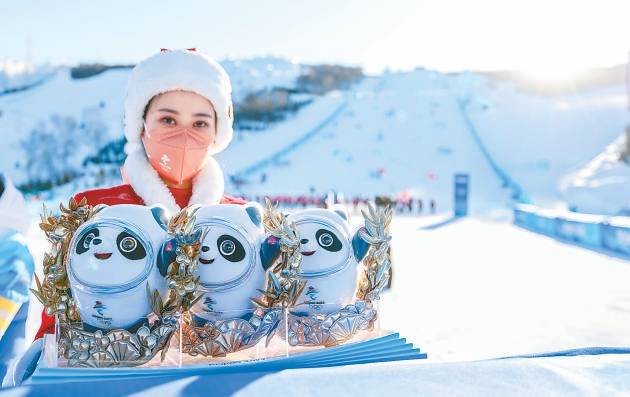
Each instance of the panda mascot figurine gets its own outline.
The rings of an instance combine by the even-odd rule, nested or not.
[[[305,303],[304,310],[301,306],[293,313],[299,315],[329,314],[336,311],[353,302],[357,287],[359,271],[359,264],[366,254],[370,245],[360,237],[359,230],[351,235],[347,212],[341,207],[332,209],[312,208],[294,212],[288,215],[288,220],[294,222],[300,238],[302,259],[301,264],[300,277],[306,284],[301,300]]]
[[[78,228],[70,243],[67,262],[67,272],[70,284],[72,297],[76,304],[85,329],[89,331],[119,329],[126,329],[132,332],[145,322],[147,316],[152,312],[146,286],[152,291],[157,289],[163,297],[167,292],[166,271],[167,263],[159,266],[156,260],[160,255],[159,251],[168,237],[167,229],[168,217],[165,209],[160,206],[149,207],[129,204],[105,206],[97,211],[94,216]]]
[[[195,228],[202,231],[202,243],[198,259],[197,274],[200,278],[199,291],[204,294],[195,304],[191,310],[196,324],[233,318],[248,318],[255,307],[249,298],[255,298],[260,296],[258,289],[264,289],[266,284],[266,271],[280,254],[276,239],[266,238],[262,222],[262,208],[257,202],[249,202],[244,205],[234,204],[219,204],[198,207],[195,211]]]

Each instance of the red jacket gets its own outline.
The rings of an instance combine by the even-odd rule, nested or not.
[[[93,189],[75,194],[74,198],[78,201],[85,197],[90,205],[105,204],[109,205],[124,204],[131,204],[144,205],[143,200],[137,195],[129,184],[123,184],[107,188]],[[41,338],[44,333],[54,333],[55,323],[53,316],[48,316],[42,310],[42,322],[38,331],[36,334],[35,339]],[[173,189],[169,188],[179,206],[184,208],[188,203],[192,192],[181,189]],[[224,204],[244,204],[247,202],[242,199],[224,195],[219,203]]]

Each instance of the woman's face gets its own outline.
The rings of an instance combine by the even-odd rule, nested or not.
[[[207,99],[193,92],[176,90],[163,93],[158,95],[151,100],[145,116],[145,122],[147,130],[152,130],[156,128],[176,128],[185,127],[192,128],[199,132],[211,135],[213,144],[216,136],[216,114],[212,103]],[[144,138],[145,131],[143,130],[140,136]]]

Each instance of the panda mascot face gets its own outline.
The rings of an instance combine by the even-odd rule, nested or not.
[[[333,273],[347,262],[350,257],[351,251],[350,242],[348,239],[348,231],[339,224],[323,218],[318,219],[314,217],[303,217],[296,222],[296,224],[301,241],[301,252],[302,256],[301,269],[303,275],[311,275],[329,273]]]
[[[258,289],[263,289],[266,282],[266,270],[278,256],[276,250],[264,248],[271,240],[265,238],[262,222],[262,207],[253,201],[244,205],[230,204],[222,204],[199,207],[195,212],[196,228],[201,229],[203,238],[198,260],[197,272],[200,278],[200,289],[205,295],[196,303],[192,309],[197,321],[217,320],[247,316],[255,308],[249,299],[260,296]]]
[[[148,207],[136,205],[117,205],[103,208],[77,230],[70,244],[67,266],[72,295],[78,307],[81,318],[86,328],[110,329],[119,328],[129,329],[142,322],[151,311],[146,290],[147,284],[151,290],[157,289],[163,295],[166,291],[166,281],[157,266],[156,259],[163,244],[167,237],[166,227],[167,217],[165,209],[161,207]]]
[[[227,220],[222,221],[216,217],[203,225],[207,230],[202,242],[201,251],[198,259],[199,265],[199,273],[205,286],[214,289],[226,289],[230,286],[238,284],[258,267],[257,248],[260,236],[248,231],[236,224]]]
[[[301,242],[301,250],[302,258],[300,274],[301,279],[307,282],[302,296],[306,304],[305,309],[299,308],[299,312],[303,311],[307,314],[327,314],[335,311],[352,302],[356,291],[358,274],[358,264],[364,257],[369,247],[367,243],[361,239],[358,231],[353,236],[350,232],[347,213],[343,209],[331,210],[314,208],[295,212],[289,215],[289,220],[295,223]]]
[[[135,231],[119,222],[103,221],[83,230],[73,250],[74,264],[73,268],[76,279],[86,283],[95,282],[104,286],[116,287],[141,277],[147,268],[151,266],[152,255],[150,243],[146,237],[140,237],[139,231]]]

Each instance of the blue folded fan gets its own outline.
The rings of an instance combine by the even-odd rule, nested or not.
[[[396,333],[391,333],[374,339],[344,344],[339,346],[300,353],[286,357],[271,358],[262,360],[228,363],[187,366],[183,367],[125,368],[68,368],[58,367],[52,368],[38,365],[28,383],[34,384],[96,380],[130,379],[152,377],[178,377],[232,373],[277,371],[285,369],[327,367],[345,365],[420,359],[424,359],[428,356]]]

